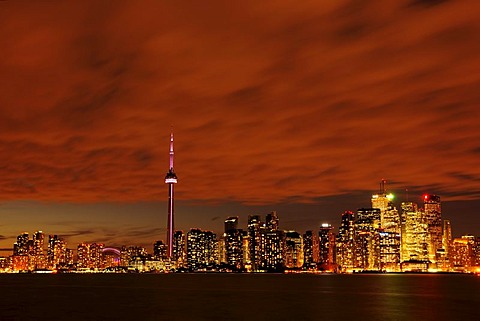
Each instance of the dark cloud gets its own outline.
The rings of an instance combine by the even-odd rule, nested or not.
[[[392,189],[416,188],[442,193],[451,200],[475,200],[480,187],[478,167],[480,56],[478,1],[410,1],[351,0],[298,3],[283,1],[260,4],[256,2],[216,2],[212,6],[151,1],[139,3],[119,2],[114,5],[90,1],[67,5],[56,1],[25,6],[13,1],[2,3],[0,34],[2,57],[0,61],[0,167],[2,176],[0,187],[4,200],[32,199],[53,202],[135,202],[164,199],[163,179],[168,165],[168,143],[170,128],[174,125],[176,136],[176,169],[179,176],[177,199],[205,204],[219,204],[227,200],[252,205],[292,202],[312,203],[321,198],[375,189],[380,178],[388,178]]]

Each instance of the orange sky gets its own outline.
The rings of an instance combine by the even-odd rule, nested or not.
[[[480,3],[476,0],[321,1],[213,1],[195,4],[190,1],[122,1],[42,2],[0,1],[0,135],[1,201],[8,205],[23,200],[21,222],[7,216],[2,236],[8,239],[26,228],[17,225],[29,220],[29,208],[48,206],[49,212],[64,211],[64,206],[84,206],[99,219],[103,212],[98,208],[108,203],[124,213],[125,207],[157,202],[162,229],[166,188],[163,179],[168,166],[168,137],[171,125],[175,127],[176,170],[179,176],[177,200],[189,208],[183,217],[205,216],[202,228],[220,228],[209,223],[213,216],[223,218],[270,207],[282,213],[283,205],[313,206],[310,222],[339,214],[336,207],[324,207],[319,199],[352,199],[352,195],[367,195],[364,206],[368,206],[368,193],[375,191],[381,178],[388,178],[389,188],[400,193],[407,187],[417,193],[429,192],[441,195],[444,202],[475,202],[480,199]],[[117,230],[123,232],[129,223],[127,216]],[[478,208],[464,205],[471,218]],[[2,212],[18,217],[19,209]],[[285,209],[286,215],[296,216],[295,211]],[[85,214],[73,213],[73,221]],[[45,229],[56,232],[50,222]],[[91,234],[100,239],[100,229]],[[478,219],[474,232],[480,234]],[[186,219],[182,228],[192,227]],[[150,227],[153,217],[143,225]],[[77,229],[73,222],[68,231]]]

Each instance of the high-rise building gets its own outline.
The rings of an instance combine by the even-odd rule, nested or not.
[[[173,131],[170,137],[170,157],[169,170],[165,177],[165,182],[169,187],[168,215],[167,220],[167,249],[168,247],[167,254],[168,258],[171,258],[173,255],[173,244],[174,222],[174,186],[177,182],[177,176],[174,170],[174,142]]]
[[[341,217],[341,222],[339,228],[339,232],[337,237],[336,248],[336,262],[341,270],[344,271],[353,269],[355,265],[355,237],[354,228],[355,214],[350,211],[345,211]]]
[[[18,256],[21,255],[28,255],[29,253],[29,232],[25,232],[17,236],[17,241],[14,245],[14,255]]]
[[[474,251],[475,245],[475,237],[471,235],[465,235],[460,238],[456,238],[453,240],[452,251],[452,255],[451,257],[453,269],[457,271],[469,271],[471,267],[475,265],[475,255]]]
[[[303,238],[302,238],[301,234],[295,231],[285,231],[285,267],[291,269],[300,268],[303,266],[304,262]]]
[[[284,231],[278,230],[279,222],[278,216],[275,211],[266,215],[266,222],[265,226],[261,228],[261,265],[260,270],[275,271],[282,271],[284,268],[284,259],[285,237]]]
[[[268,231],[278,230],[279,222],[279,220],[276,211],[272,211],[272,212],[266,215],[266,227]]]
[[[328,270],[333,270],[335,262],[335,235],[333,232],[333,225],[326,223],[324,223],[320,226],[318,235],[319,237],[319,262],[321,269]]]
[[[166,245],[160,240],[159,240],[154,243],[153,252],[155,260],[163,261],[167,259],[167,253],[168,249]]]
[[[251,271],[256,271],[260,268],[261,262],[261,226],[262,226],[259,215],[250,215],[248,218],[248,224],[247,229],[249,240],[249,259],[251,266]]]
[[[358,268],[362,270],[380,270],[380,258],[379,237],[378,233],[380,228],[381,220],[381,211],[377,208],[362,208],[357,210],[354,226],[355,234],[355,268]]]
[[[402,210],[402,216],[405,222],[402,231],[402,241],[401,260],[402,262],[411,261],[418,261],[425,262],[429,261],[429,237],[427,220],[424,212],[418,209],[417,204],[410,202],[405,202],[401,204]]]
[[[424,209],[427,222],[428,226],[429,240],[429,258],[431,262],[437,262],[437,251],[443,248],[442,245],[442,239],[443,235],[442,230],[442,225],[441,206],[440,197],[436,195],[425,194],[423,197],[424,201]]]
[[[32,270],[43,269],[45,269],[47,266],[43,248],[44,248],[44,233],[41,231],[37,231],[33,234],[33,238],[32,240],[33,244],[32,251],[32,255],[30,261],[30,265]]]
[[[182,231],[175,231],[173,238],[173,260],[177,262],[177,266],[183,266],[183,265],[185,261],[185,242],[186,244],[185,235]]]
[[[66,244],[65,240],[57,235],[49,235],[48,245],[47,252],[47,258],[48,266],[52,269],[67,264],[66,253],[67,247],[66,249]]]
[[[199,229],[191,229],[187,234],[187,265],[190,270],[194,271],[208,268],[213,266],[218,263],[218,246],[216,236],[213,232],[209,231],[203,231]]]
[[[314,244],[316,245],[319,243],[314,240],[315,236],[314,232],[310,230],[307,230],[303,235],[304,260],[304,267],[308,269],[311,269],[316,267],[317,260],[315,260],[314,253]]]
[[[226,263],[230,268],[235,270],[239,270],[243,268],[243,239],[242,241],[243,232],[237,228],[238,226],[238,217],[230,217],[225,220],[225,230],[224,234],[225,246],[225,251]]]
[[[104,268],[103,255],[104,244],[90,243],[82,243],[77,246],[77,267],[85,269],[100,269]]]

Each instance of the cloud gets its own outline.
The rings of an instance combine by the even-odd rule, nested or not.
[[[392,179],[392,187],[403,188],[409,185],[443,192],[453,199],[479,199],[479,194],[464,191],[480,189],[478,162],[479,120],[480,46],[475,37],[480,29],[477,15],[478,1],[378,1],[370,0],[294,4],[288,0],[261,4],[254,2],[217,3],[208,10],[202,6],[153,2],[134,4],[119,2],[114,8],[92,1],[68,6],[57,2],[26,7],[11,2],[5,3],[1,14],[0,45],[4,49],[0,63],[0,143],[2,179],[0,185],[5,200],[30,199],[74,202],[131,201],[151,201],[165,198],[164,174],[168,166],[168,144],[170,125],[175,127],[175,165],[179,178],[176,193],[178,199],[211,202],[237,201],[247,204],[263,204],[288,201],[311,202],[320,197],[374,189],[380,178]]]

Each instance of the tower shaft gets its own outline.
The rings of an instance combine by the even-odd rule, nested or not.
[[[174,224],[174,186],[177,182],[177,177],[174,171],[173,165],[174,161],[174,157],[173,142],[174,144],[173,131],[170,137],[170,153],[169,170],[165,177],[165,183],[169,185],[168,215],[167,216],[167,235],[166,239],[167,249],[167,254],[168,258],[173,258],[173,244]]]

